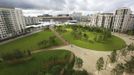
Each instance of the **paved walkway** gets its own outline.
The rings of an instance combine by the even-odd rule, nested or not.
[[[107,58],[107,54],[108,56],[111,52],[100,51],[96,51],[88,49],[82,48],[74,45],[70,46],[72,45],[68,45],[66,46],[55,48],[53,49],[65,49],[70,51],[74,53],[75,55],[75,56],[79,57],[84,61],[83,64],[83,69],[87,70],[89,73],[93,73],[93,75],[96,71],[96,61],[99,59],[97,58],[104,57],[105,60]]]
[[[128,34],[117,33],[113,33],[113,35],[117,36],[123,39],[126,43],[128,45],[132,43],[134,43],[134,36],[126,35]]]
[[[70,44],[57,32],[53,29],[54,28],[50,26],[49,29],[50,27],[50,29],[55,35],[57,37],[66,45]]]
[[[108,55],[112,52],[110,51],[97,51],[89,49],[82,48],[74,45],[69,45],[65,46],[56,48],[53,49],[64,49],[68,50],[72,52],[78,57],[82,58],[84,62],[83,65],[83,69],[87,70],[88,72],[94,75],[96,74],[96,61],[101,57],[103,57],[105,61],[107,59],[107,55]],[[127,45],[131,43],[134,43],[134,40],[132,40],[133,36],[129,36],[124,34],[114,33],[112,34],[121,38],[125,41]],[[110,73],[106,72],[103,72],[102,75],[107,75]],[[58,33],[58,38],[60,36]],[[56,34],[54,35],[57,35],[57,31]],[[60,37],[60,38],[64,39],[61,37]]]

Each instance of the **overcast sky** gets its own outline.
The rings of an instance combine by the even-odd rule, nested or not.
[[[0,6],[10,6],[23,9],[23,11],[26,16],[31,15],[33,16],[47,13],[53,14],[64,13],[72,13],[74,11],[79,12],[77,11],[82,12],[85,14],[88,14],[96,12],[113,12],[118,8],[122,7],[126,7],[131,8],[132,11],[134,11],[134,0],[0,0]]]

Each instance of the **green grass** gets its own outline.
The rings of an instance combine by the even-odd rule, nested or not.
[[[107,40],[102,42],[98,42],[94,41],[94,37],[98,34],[99,34],[101,33],[89,32],[85,32],[88,34],[89,38],[91,41],[92,42],[90,42],[86,40],[80,40],[75,38],[71,33],[71,31],[67,31],[69,32],[63,33],[63,37],[71,43],[77,45],[77,46],[89,49],[97,50],[102,51],[106,51],[117,50],[122,48],[125,47],[126,43],[125,45],[125,41],[118,37],[112,35],[112,37]]]
[[[8,43],[6,44],[0,45],[0,53],[11,52],[17,49],[22,50],[36,50],[41,48],[39,47],[38,43],[43,40],[47,40],[49,37],[54,35],[53,32],[52,32],[48,30],[46,31],[42,31],[29,36],[22,38],[16,40]],[[57,45],[61,45],[62,43],[57,37],[56,39]]]
[[[43,67],[43,62],[48,61],[51,56],[56,57],[59,59],[64,59],[65,56],[68,55],[70,56],[71,52],[64,50],[55,50],[51,51],[46,51],[38,53],[33,54],[33,59],[30,60],[26,62],[20,64],[12,65],[8,65],[4,63],[0,63],[0,75],[33,75],[32,72],[37,71],[43,68],[44,66]]]

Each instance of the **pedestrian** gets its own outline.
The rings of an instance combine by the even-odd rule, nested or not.
[[[71,46],[72,47],[73,47],[72,43]]]

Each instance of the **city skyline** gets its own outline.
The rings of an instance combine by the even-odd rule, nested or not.
[[[33,0],[35,1],[31,0],[27,0],[29,1],[23,0],[20,1],[16,0],[1,0],[0,2],[0,6],[6,6],[11,7],[20,8],[22,9],[25,16],[35,16],[43,14],[49,14],[47,13],[54,15],[58,14],[62,14],[71,13],[75,11],[76,12],[81,12],[85,15],[99,12],[114,12],[117,8],[126,7],[130,8],[133,12],[134,10],[134,1],[130,0],[113,0],[109,2],[109,0],[102,0],[104,1],[96,0],[74,0],[76,1],[72,0]]]

